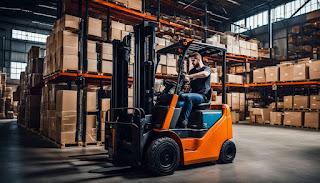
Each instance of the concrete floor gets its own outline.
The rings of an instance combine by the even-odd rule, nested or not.
[[[237,155],[234,163],[225,165],[211,164],[183,168],[177,171],[174,175],[165,177],[149,177],[139,170],[128,169],[116,170],[111,171],[109,163],[104,162],[103,148],[77,149],[57,149],[37,136],[18,127],[14,121],[2,120],[0,123],[0,182],[8,183],[17,182],[30,182],[34,183],[39,182],[60,182],[70,183],[89,182],[157,182],[196,182],[200,183],[209,182],[320,182],[320,132],[282,128],[241,125],[234,125],[234,140],[237,146]]]

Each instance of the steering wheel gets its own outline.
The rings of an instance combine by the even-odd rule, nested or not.
[[[175,86],[176,86],[177,82],[171,80],[165,79],[163,82],[165,87],[168,88],[166,87],[170,87],[170,89]]]

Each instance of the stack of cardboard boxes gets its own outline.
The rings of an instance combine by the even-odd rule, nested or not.
[[[78,142],[82,142],[82,138],[77,141],[76,136],[77,130],[76,126],[77,122],[77,92],[74,85],[70,89],[67,85],[59,84],[52,84],[44,86],[43,91],[41,99],[41,115],[40,130],[41,134],[47,137],[52,140],[58,144],[63,145],[68,145],[77,144]],[[86,118],[85,131],[85,141],[86,144],[96,143],[98,142],[97,133],[97,114],[96,116],[97,108],[97,89],[90,86],[87,91],[86,110],[87,115],[84,117]],[[106,111],[110,108],[110,99],[102,99],[101,104],[102,113]],[[104,133],[104,123],[101,123],[101,131],[99,132],[101,135],[99,141],[104,141],[103,135]],[[105,118],[101,120],[105,120]]]
[[[55,23],[53,32],[48,36],[46,46],[46,52],[47,54],[45,58],[43,71],[44,75],[48,75],[57,71],[75,71],[79,69],[78,63],[79,59],[78,53],[79,51],[78,47],[79,43],[79,35],[75,32],[79,31],[80,18],[66,14],[60,19]],[[95,41],[89,39],[91,38],[98,39],[102,37],[102,20],[90,17],[88,19],[88,34],[89,38],[87,45],[87,54],[88,58],[87,69],[88,72],[98,72],[98,64],[99,66],[97,54],[99,51],[99,44]],[[111,51],[105,51],[103,55],[109,54]],[[110,60],[109,56],[107,60]]]
[[[263,124],[271,122],[270,121],[270,115],[271,109],[269,108],[250,108],[249,112],[250,114],[250,122],[253,123]]]
[[[116,2],[115,3],[120,5],[123,6],[128,7],[126,8],[137,10],[141,12],[142,10],[142,0],[112,0],[112,2]]]
[[[135,40],[133,32],[134,32],[134,29],[132,25],[128,25],[120,22],[115,21],[111,21],[111,40],[123,40],[124,37],[130,34],[131,36],[131,47],[130,58],[130,62],[128,70],[129,72],[129,77],[132,77],[133,75],[133,71],[134,65],[133,65],[135,58]],[[107,61],[105,60],[111,61],[112,59],[112,46],[110,43],[109,45],[105,44],[103,46],[103,61]],[[112,64],[109,62],[103,62],[102,68],[103,72],[110,73],[110,72],[112,68]]]
[[[13,105],[13,88],[8,86],[7,85],[7,77],[6,73],[4,73],[0,72],[0,119],[5,119],[3,118],[10,119],[14,118]]]
[[[284,63],[277,66],[274,66],[257,69],[253,71],[253,81],[254,83],[275,82],[282,81],[280,82],[291,81],[301,81],[309,79],[312,80],[320,79],[320,61],[309,61],[305,62],[299,62],[295,64],[291,63]]]
[[[26,70],[27,82],[27,87],[34,87],[38,86],[42,83],[43,71],[44,54],[45,50],[41,48],[36,46],[32,46],[29,51],[28,54],[28,58]]]
[[[177,59],[178,59],[176,55],[170,54],[166,54],[168,55],[160,55],[160,61],[156,72],[157,74],[170,75],[177,75]],[[156,50],[159,50],[167,46],[169,46],[173,43],[171,41],[166,39],[157,37],[156,40]],[[187,64],[185,62],[185,70]]]
[[[245,114],[244,116],[245,108],[245,95],[244,93],[240,93],[235,92],[231,93],[227,93],[227,103],[231,109],[232,111],[233,121],[234,123],[240,121],[240,120],[244,120]]]
[[[319,128],[319,118],[320,100],[320,96],[318,95],[304,96],[294,95],[296,96],[285,96],[284,99],[284,108],[288,110],[284,112],[283,124],[286,125],[301,127],[302,126],[306,127]],[[289,110],[294,110],[292,111],[287,111]]]
[[[258,56],[258,43],[256,40],[252,40],[248,41],[241,39],[232,35],[230,35],[226,34],[226,35],[220,37],[220,43],[226,45],[227,49],[227,53],[229,53],[237,55],[243,55],[257,58]]]
[[[18,118],[20,123],[27,128],[33,129],[38,131],[40,127],[40,118],[41,90],[42,78],[44,59],[44,49],[37,47],[32,46],[28,53],[28,60],[26,70],[25,72],[21,73],[20,78],[20,91],[19,112],[19,116]]]
[[[20,89],[18,105],[18,110],[17,123],[22,126],[26,127],[25,118],[25,105],[26,107],[25,101],[26,103],[25,98],[26,83],[25,81],[26,79],[25,72],[21,72],[20,75],[20,81],[19,85]]]

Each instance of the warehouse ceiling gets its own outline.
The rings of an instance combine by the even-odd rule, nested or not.
[[[269,6],[273,7],[293,0],[160,0],[161,2],[162,9],[161,11],[165,13],[171,13],[175,11],[177,12],[177,15],[182,14],[188,14],[193,16],[197,16],[199,18],[204,16],[204,11],[205,3],[209,4],[208,5],[209,17],[209,21],[211,20],[215,22],[224,23],[229,22],[233,22],[242,18],[255,14],[255,13],[267,10]],[[156,9],[157,5],[157,0],[148,0],[147,3],[147,7],[152,7],[150,8]],[[171,5],[176,4],[175,7]]]
[[[57,5],[56,0],[22,0],[24,1],[18,0],[1,0],[0,3],[0,14],[6,17],[15,18],[19,19],[20,20],[26,20],[26,21],[48,26],[53,24],[56,18],[57,11],[56,7]]]
[[[208,5],[209,23],[229,23],[268,9],[269,6],[273,7],[291,1],[289,0],[220,0],[160,0],[161,4],[161,12],[171,14],[174,12],[179,16],[183,15],[195,17],[200,19],[204,17],[204,4],[207,3]],[[50,24],[52,25],[56,18],[57,10],[57,0],[0,0],[0,14],[8,17],[12,17],[22,19],[26,19],[45,24]],[[157,0],[146,0],[146,10],[154,12],[157,10]]]

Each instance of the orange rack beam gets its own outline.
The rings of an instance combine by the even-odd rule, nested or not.
[[[112,3],[101,0],[93,0],[93,2],[98,3],[96,4],[102,5],[106,7],[111,8],[115,10],[127,13],[127,14],[141,18],[152,21],[157,21],[157,17],[150,15],[146,15],[148,14],[138,12]],[[179,29],[183,29],[186,28],[182,25],[175,23],[163,20],[164,19],[160,19],[160,23],[169,26],[174,27]]]
[[[226,83],[226,87],[246,87],[246,85],[244,84],[238,84],[230,83]],[[212,82],[211,87],[216,88],[221,88],[222,86],[222,84],[217,83],[213,83]]]
[[[287,82],[279,82],[263,83],[257,83],[245,84],[249,87],[256,87],[271,86],[275,86],[273,85],[280,86],[288,86],[301,85],[299,86],[304,85],[320,85],[320,81],[289,81]]]
[[[112,76],[110,75],[102,75],[86,73],[75,73],[60,71],[44,77],[45,82],[49,82],[54,80],[57,79],[76,79],[76,77],[81,77],[88,79],[90,82],[90,79],[95,80],[101,80],[107,82],[111,82],[112,78]],[[133,82],[133,78],[131,77],[129,77],[128,80],[129,82]]]

